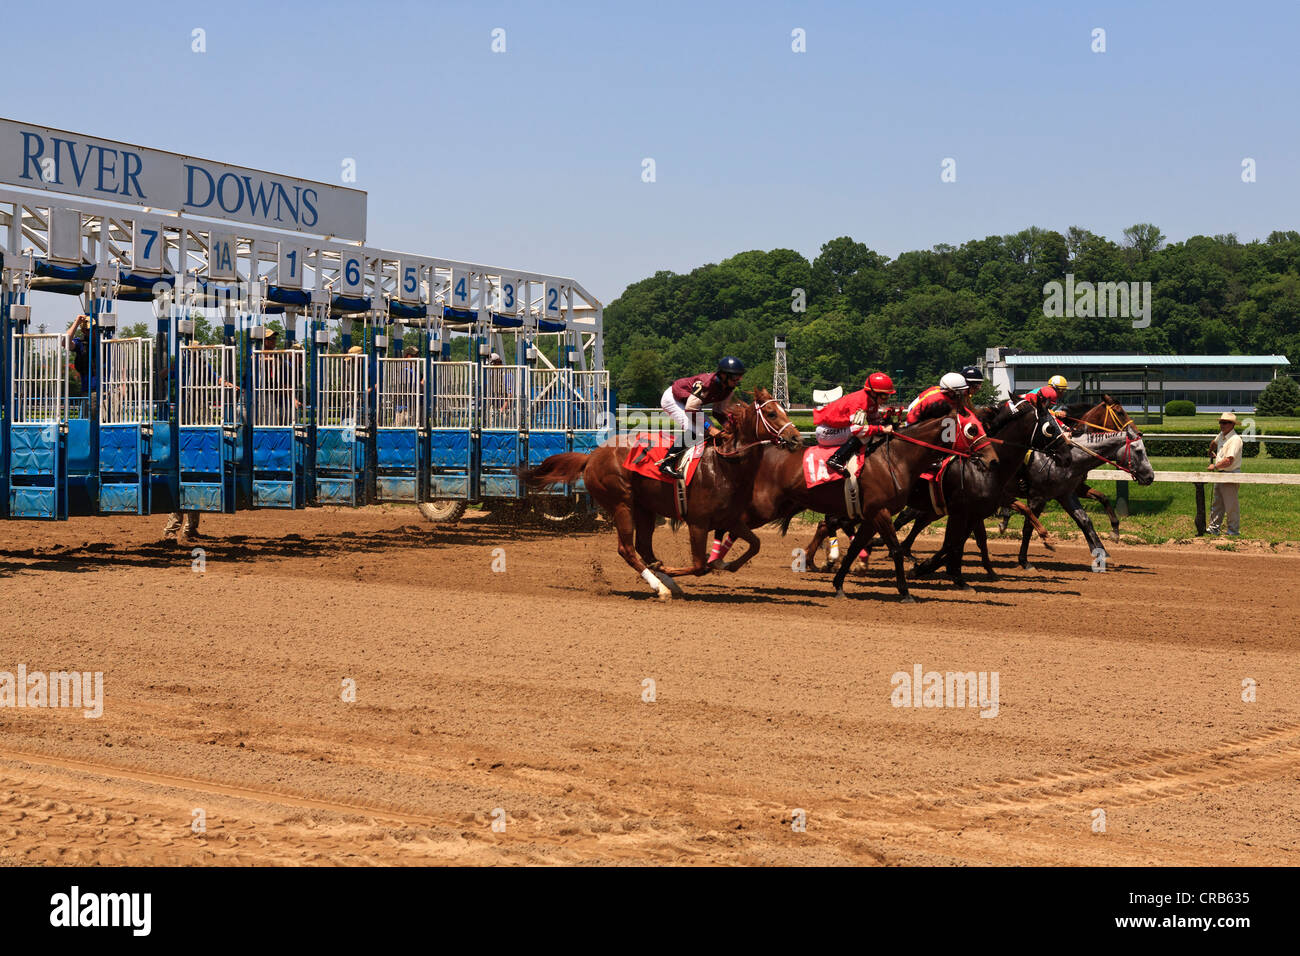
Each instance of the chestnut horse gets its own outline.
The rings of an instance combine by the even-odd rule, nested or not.
[[[863,526],[873,527],[885,537],[895,561],[896,584],[902,601],[911,602],[903,569],[903,558],[890,516],[903,506],[921,471],[949,453],[959,434],[960,422],[950,414],[893,432],[865,460],[858,477]],[[715,526],[745,540],[750,548],[735,562],[723,567],[735,571],[755,555],[758,543],[749,529],[780,519],[784,533],[794,515],[806,509],[830,515],[845,515],[844,480],[807,486],[802,455],[769,448],[764,451],[761,466],[754,481],[753,499],[739,524]],[[987,466],[997,462],[989,440],[976,429],[965,437],[972,450],[971,456]]]
[[[588,454],[564,453],[548,457],[538,466],[520,471],[520,476],[530,488],[572,482],[581,477],[591,498],[611,517],[617,530],[619,554],[663,600],[671,600],[673,593],[662,578],[706,574],[710,570],[707,553],[710,528],[736,525],[752,496],[754,478],[766,451],[776,443],[790,449],[800,446],[800,434],[785,412],[765,389],[758,387],[752,403],[734,405],[719,436],[709,439],[687,491],[686,513],[681,517],[689,529],[692,565],[666,569],[653,553],[652,542],[656,516],[676,518],[676,483],[644,477],[623,467],[632,440],[608,442]],[[757,539],[747,530],[745,540],[756,546]]]

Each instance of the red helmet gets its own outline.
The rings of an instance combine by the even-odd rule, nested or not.
[[[895,391],[894,385],[891,379],[887,374],[878,371],[870,374],[864,384],[864,388],[868,391],[878,394],[893,394]]]
[[[1042,386],[1039,390],[1039,395],[1049,403],[1054,403],[1059,399],[1059,395],[1055,387],[1049,384]]]

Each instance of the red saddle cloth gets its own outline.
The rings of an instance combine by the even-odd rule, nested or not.
[[[641,433],[634,437],[632,446],[624,462],[624,467],[630,471],[647,478],[668,482],[676,481],[666,476],[660,471],[659,466],[672,446],[671,440],[660,434],[651,434]],[[704,443],[699,443],[687,453],[686,484],[689,485],[697,469],[703,453]]]
[[[956,456],[948,455],[935,467],[921,473],[920,479],[928,483],[933,510],[939,515],[946,515],[946,501],[943,489],[943,483],[944,473]]]
[[[803,463],[806,486],[810,488],[828,482],[844,480],[844,475],[829,468],[826,464],[827,460],[838,450],[838,446],[813,446],[805,449]],[[860,468],[865,458],[865,451],[859,451],[856,456]]]

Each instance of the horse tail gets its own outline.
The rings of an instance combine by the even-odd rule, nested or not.
[[[801,513],[803,509],[798,508],[788,511],[782,516],[780,526],[781,535],[785,536],[788,532],[789,527],[794,517]]]
[[[539,465],[532,468],[521,469],[518,474],[525,484],[531,487],[541,487],[572,482],[585,470],[589,460],[589,453],[567,452],[549,456]]]

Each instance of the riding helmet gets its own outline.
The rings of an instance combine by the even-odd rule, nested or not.
[[[1049,379],[1048,384],[1055,388],[1059,392],[1065,392],[1068,388],[1068,380],[1063,376],[1058,374],[1053,376]]]
[[[963,368],[961,373],[963,377],[972,388],[977,388],[984,383],[984,377],[982,371],[976,366],[972,365]]]
[[[940,380],[939,385],[942,390],[949,392],[959,392],[969,390],[969,385],[962,373],[950,372],[944,374]]]
[[[885,373],[877,371],[870,374],[864,384],[865,389],[876,394],[892,394],[896,391],[891,378]]]
[[[718,373],[739,376],[745,374],[745,366],[739,359],[731,356],[726,356],[719,360],[717,368]]]

